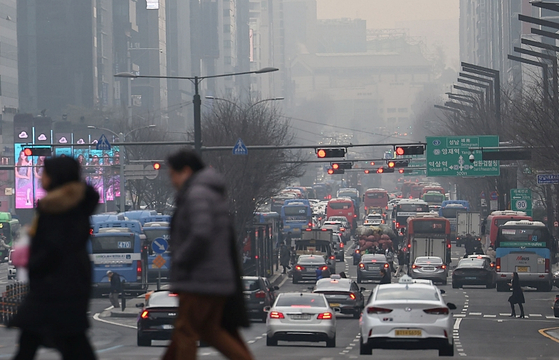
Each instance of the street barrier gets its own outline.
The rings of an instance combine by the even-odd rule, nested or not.
[[[6,291],[2,293],[2,295],[0,298],[0,324],[7,325],[16,314],[18,309],[29,290],[29,284],[25,282],[15,282],[17,283],[10,284],[6,286]]]

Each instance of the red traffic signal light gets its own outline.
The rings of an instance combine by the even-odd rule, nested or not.
[[[50,147],[46,148],[44,147],[42,148],[25,148],[24,147],[23,152],[25,156],[52,156],[52,151]]]
[[[400,156],[405,155],[419,155],[424,154],[425,149],[423,145],[414,145],[412,146],[401,146],[395,147],[395,149],[396,155]]]
[[[329,149],[317,149],[316,153],[318,158],[335,158],[344,157],[345,155],[345,149],[343,148],[331,148]]]
[[[330,175],[334,174],[334,170],[333,169],[329,169],[328,168],[327,173]]]
[[[377,173],[384,173],[384,168],[380,167],[382,168],[378,168],[377,170]]]
[[[319,149],[317,152],[318,159],[319,158],[325,158],[326,156],[326,150],[324,149]]]
[[[339,169],[339,164],[337,163],[333,163],[332,165],[332,169],[337,170]]]
[[[401,174],[402,174],[406,171],[402,168],[397,171]]]
[[[157,162],[154,162],[153,165],[153,169],[156,170],[160,170],[162,166],[161,163]]]
[[[393,161],[388,161],[387,164],[389,168],[394,168],[395,166],[395,162]]]
[[[25,148],[23,151],[25,156],[32,156],[32,149],[28,148]]]
[[[374,166],[375,164],[374,160],[373,162],[372,160],[370,163],[371,166]]]
[[[364,170],[364,172],[365,174],[369,174],[371,172],[368,170]]]

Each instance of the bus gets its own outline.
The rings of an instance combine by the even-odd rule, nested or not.
[[[411,187],[409,197],[411,199],[419,199],[421,196],[424,185],[422,184],[412,184]]]
[[[401,199],[398,203],[394,205],[392,215],[392,227],[395,233],[401,235],[407,227],[407,222],[408,218],[416,216],[418,214],[425,213],[429,213],[429,205],[425,201],[416,199]]]
[[[153,281],[157,279],[164,278],[169,279],[169,276],[171,264],[171,257],[169,244],[170,236],[170,227],[171,217],[167,215],[160,215],[158,216],[143,218],[140,221],[146,238],[145,245],[148,254],[147,259],[147,277],[148,281]],[[158,253],[154,250],[158,245],[161,249],[160,238],[167,242],[167,249],[162,253]],[[159,254],[166,262],[159,268],[154,265],[154,261]],[[155,240],[156,244],[152,244]]]
[[[153,210],[130,210],[132,211],[128,211],[119,213],[119,214],[124,215],[127,219],[132,220],[139,220],[142,218],[153,216],[157,216],[158,215],[157,211]]]
[[[464,203],[453,203],[455,202],[445,200],[439,209],[439,216],[448,219],[451,225],[451,234],[453,237],[453,239],[456,239],[457,229],[457,212],[469,212],[469,203],[467,207]]]
[[[328,200],[332,198],[331,192],[332,190],[331,186],[327,184],[323,183],[318,183],[313,185],[313,188],[315,192],[315,195],[316,199],[323,200]]]
[[[21,226],[19,220],[12,218],[11,213],[7,212],[0,212],[0,236],[5,237],[5,243],[10,247],[12,247],[18,238]],[[5,248],[0,248],[0,262],[8,261],[7,260],[9,253],[9,249]]]
[[[405,180],[401,187],[401,197],[403,198],[407,198],[410,196],[411,190],[412,185],[415,185],[415,183],[410,181]]]
[[[554,263],[557,250],[557,245],[556,241],[543,222],[524,220],[508,221],[499,227],[495,242],[496,252],[497,291],[508,291],[514,271],[518,273],[521,286],[536,287],[538,291],[551,291],[553,284],[552,264]]]
[[[429,191],[422,194],[421,199],[429,204],[429,206],[430,210],[435,211],[438,213],[442,203],[445,199],[445,195],[437,191]]]
[[[326,209],[326,218],[328,219],[333,216],[344,216],[347,220],[350,225],[352,231],[356,228],[356,224],[357,216],[353,200],[349,198],[335,198],[328,201]]]
[[[410,255],[409,257],[410,261],[408,269],[410,269],[416,258],[420,256],[433,256],[440,257],[447,266],[451,261],[451,231],[450,222],[446,219],[433,214],[418,214],[417,216],[408,218],[407,225],[407,247]],[[446,280],[442,283],[446,285]]]
[[[337,198],[348,197],[352,199],[354,203],[354,212],[357,218],[359,217],[359,213],[360,205],[361,200],[359,192],[356,188],[342,188],[337,191]]]
[[[135,220],[115,221],[93,224],[88,246],[92,266],[93,280],[93,292],[99,294],[106,293],[111,289],[107,274],[109,270],[119,274],[122,280],[126,281],[125,290],[140,293],[147,289],[147,248],[144,243],[146,237],[139,221]]]
[[[367,189],[363,195],[363,200],[365,213],[368,214],[368,210],[372,208],[381,209],[380,213],[385,213],[388,207],[388,203],[389,199],[388,193],[385,189],[379,188],[370,188],[372,189]]]
[[[308,200],[306,199],[291,199],[285,201],[285,205],[281,209],[281,216],[283,229],[282,230],[283,234],[291,233],[292,237],[296,238],[300,237],[302,230],[312,227],[312,209]]]
[[[513,211],[508,210],[504,211],[493,211],[485,220],[482,225],[482,232],[485,237],[484,244],[484,248],[491,246],[495,249],[495,240],[496,240],[499,227],[509,221],[514,221],[525,220],[532,221],[532,217],[527,215],[525,212],[517,211]]]
[[[422,195],[428,192],[437,192],[443,195],[445,195],[445,189],[441,186],[439,186],[431,184],[432,185],[426,185],[422,190]]]

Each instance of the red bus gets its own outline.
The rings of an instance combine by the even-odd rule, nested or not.
[[[415,185],[415,183],[407,180],[402,184],[401,191],[401,197],[404,198],[408,198],[411,191],[412,184],[413,185]]]
[[[420,184],[413,184],[411,187],[409,198],[412,199],[417,199],[421,198],[423,187],[424,189],[424,185]]]
[[[451,229],[450,222],[445,218],[429,214],[423,215],[419,214],[408,219],[407,228],[407,246],[410,252],[410,266],[418,256],[435,256],[439,257],[443,260],[443,264],[449,264],[451,261],[451,244],[450,239]]]
[[[381,208],[383,213],[388,208],[388,204],[389,198],[388,193],[385,189],[379,188],[370,188],[372,189],[367,189],[363,195],[363,202],[366,215],[369,208]]]
[[[355,229],[356,223],[357,214],[356,214],[353,201],[349,198],[335,198],[328,201],[327,205],[326,214],[327,218],[334,216],[344,216],[347,220],[351,227],[351,229]]]
[[[495,243],[499,227],[509,221],[527,220],[532,221],[532,217],[527,215],[525,212],[517,211],[513,211],[507,210],[505,211],[493,211],[487,218],[483,223],[485,238],[485,245],[487,248],[490,244],[495,249]]]

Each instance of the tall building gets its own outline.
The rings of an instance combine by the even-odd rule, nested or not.
[[[0,95],[0,121],[13,121],[13,115],[17,112],[18,106],[18,72],[17,21],[16,0],[0,0]]]
[[[508,84],[514,87],[522,82],[522,68],[520,63],[509,60],[507,56],[514,53],[513,48],[520,45],[520,39],[523,34],[529,33],[529,29],[524,26],[518,19],[518,14],[531,15],[532,10],[528,0],[493,1],[489,0],[460,0],[460,60],[500,71],[502,84]]]

